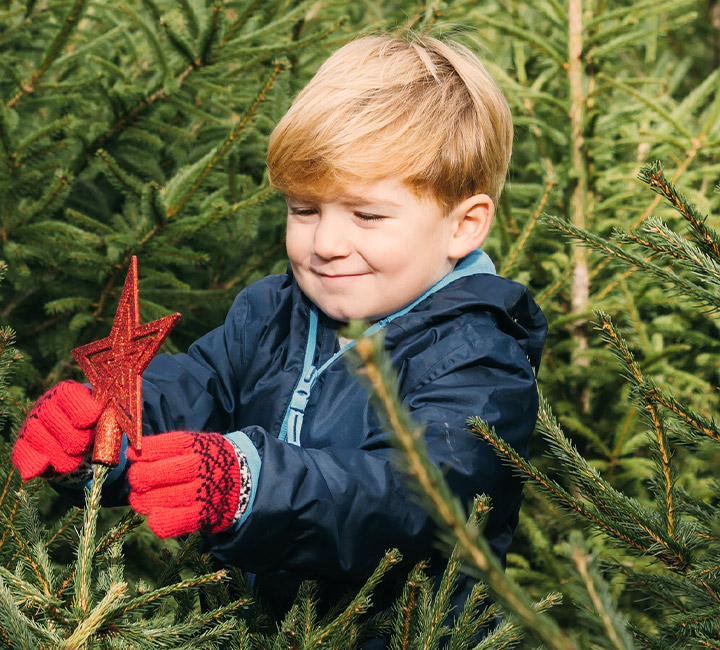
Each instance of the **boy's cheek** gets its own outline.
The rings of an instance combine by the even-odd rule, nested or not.
[[[286,251],[291,261],[299,260],[312,248],[312,238],[307,230],[296,225],[288,226],[286,237]]]

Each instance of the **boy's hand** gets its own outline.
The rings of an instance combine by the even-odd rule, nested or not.
[[[64,474],[77,470],[84,460],[94,437],[94,428],[103,410],[103,405],[92,397],[88,386],[72,381],[64,381],[51,389],[40,398],[36,403],[22,427],[12,452],[12,459],[24,481],[41,475],[49,468],[60,474]]]
[[[242,513],[238,512],[241,493],[245,493],[239,460],[244,463],[244,455],[237,456],[234,446],[219,433],[193,433],[176,431],[143,438],[141,453],[129,448],[127,455],[132,464],[128,473],[131,490],[129,499],[131,507],[141,514],[147,515],[150,528],[161,538],[172,537],[200,530],[206,533],[217,533],[231,525]]]

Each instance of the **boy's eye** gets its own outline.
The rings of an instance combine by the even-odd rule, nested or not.
[[[316,214],[317,210],[314,208],[289,207],[290,214],[297,216],[310,216]]]
[[[358,218],[364,221],[379,221],[385,219],[384,216],[365,213],[356,212],[355,215]]]

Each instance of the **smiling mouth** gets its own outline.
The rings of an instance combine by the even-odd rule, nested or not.
[[[339,274],[328,274],[320,272],[316,272],[317,275],[323,278],[332,279],[338,279],[358,277],[363,276],[368,274],[366,273],[361,273]]]

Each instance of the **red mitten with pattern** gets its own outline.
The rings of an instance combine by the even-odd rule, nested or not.
[[[19,435],[12,452],[12,459],[24,481],[41,475],[49,468],[60,474],[70,473],[78,469],[85,459],[94,436],[94,428],[103,410],[103,404],[93,398],[88,387],[73,381],[64,381],[49,390],[37,401],[20,430]]]
[[[250,480],[246,459],[224,436],[216,433],[196,433],[176,431],[142,438],[142,452],[128,448],[127,456],[132,464],[128,472],[131,489],[129,500],[131,507],[138,512],[148,516],[149,527],[161,538],[172,537],[200,530],[205,533],[216,533],[225,529],[240,517],[248,503]]]

